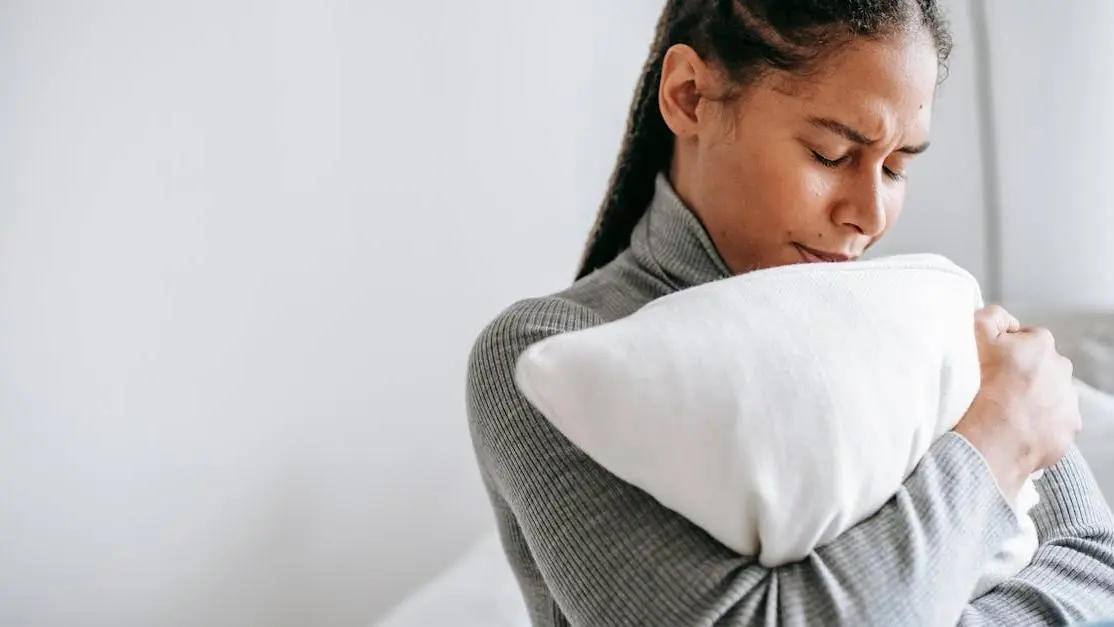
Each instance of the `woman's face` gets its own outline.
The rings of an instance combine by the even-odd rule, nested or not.
[[[666,56],[659,99],[664,118],[677,137],[670,177],[678,194],[702,221],[728,267],[735,273],[802,262],[849,260],[857,257],[892,228],[902,209],[911,162],[927,147],[938,60],[928,34],[910,34],[876,41],[862,40],[840,51],[806,79],[771,73],[736,98],[724,101],[722,76],[686,46],[674,46]]]

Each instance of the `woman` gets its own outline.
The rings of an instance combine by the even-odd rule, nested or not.
[[[477,455],[506,549],[535,625],[738,625],[805,624],[904,625],[969,624],[1060,624],[1114,615],[1114,521],[1082,459],[1072,447],[1080,422],[1069,362],[1056,354],[1048,331],[1024,328],[1000,307],[976,315],[983,386],[958,428],[936,442],[897,495],[876,514],[799,563],[765,569],[753,557],[734,553],[644,493],[609,474],[563,438],[518,392],[512,378],[515,360],[528,345],[547,336],[619,319],[660,296],[735,274],[791,263],[852,261],[892,228],[902,208],[909,166],[927,146],[934,89],[950,48],[949,36],[935,0],[685,0],[668,2],[632,108],[627,136],[576,283],[559,294],[516,303],[484,330],[471,355],[468,389],[470,421]],[[1032,513],[1042,544],[1031,564],[1015,577],[972,603],[973,583],[1015,521],[1008,504],[1026,476],[1039,469],[1048,469],[1039,483],[1042,502]]]

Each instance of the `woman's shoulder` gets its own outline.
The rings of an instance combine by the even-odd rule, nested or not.
[[[485,373],[495,369],[511,371],[520,354],[532,344],[551,336],[597,326],[606,320],[588,305],[569,298],[564,293],[548,296],[521,300],[506,308],[484,327],[473,345],[469,363],[470,372],[477,369]]]
[[[469,413],[473,426],[486,415],[519,412],[526,408],[525,401],[515,383],[514,371],[519,357],[530,345],[552,336],[596,326],[605,320],[589,306],[559,294],[518,301],[505,309],[483,328],[472,347],[467,366],[467,393]]]

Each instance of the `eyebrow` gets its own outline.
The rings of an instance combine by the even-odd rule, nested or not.
[[[839,135],[859,145],[870,146],[876,143],[876,140],[871,139],[862,133],[842,123],[831,119],[825,118],[812,117],[809,120],[811,124]],[[916,155],[925,152],[931,143],[926,141],[922,144],[902,147],[896,150],[899,152],[911,155]]]

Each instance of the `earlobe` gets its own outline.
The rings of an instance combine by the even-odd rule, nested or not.
[[[686,45],[679,44],[673,46],[667,51],[663,60],[662,76],[658,94],[660,111],[666,124],[678,138],[687,138],[696,134],[698,123],[697,111],[701,98],[698,77],[704,71],[703,62],[692,48]]]

